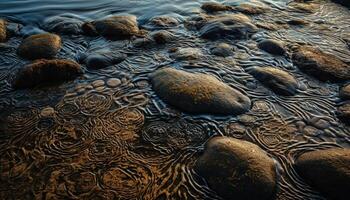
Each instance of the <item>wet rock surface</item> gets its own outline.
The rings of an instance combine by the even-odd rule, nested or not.
[[[49,58],[54,58],[61,48],[61,38],[57,35],[48,33],[44,33],[42,34],[38,34],[30,36],[24,39],[18,48],[17,52],[21,57],[32,60],[37,59],[44,58],[48,59]]]
[[[226,14],[224,15],[216,16],[216,17],[199,22],[201,27],[200,26],[199,32],[200,36],[207,39],[220,39],[226,37],[234,38],[237,39],[241,39],[249,37],[253,33],[257,32],[258,28],[251,22],[250,18],[242,14]]]
[[[161,99],[185,112],[194,113],[225,115],[232,114],[240,114],[250,110],[250,99],[241,93],[215,78],[206,74],[192,73],[180,70],[169,68],[164,68],[156,71],[150,77],[153,89]]]
[[[0,20],[0,42],[5,42],[7,37],[6,28],[6,24],[5,20],[1,19]]]
[[[42,59],[35,61],[31,64],[24,66],[17,74],[13,83],[13,87],[17,89],[27,88],[31,88],[37,86],[45,86],[49,84],[66,81],[67,80],[71,80],[79,76],[82,72],[80,65],[75,62],[68,60],[48,60]]]
[[[350,186],[350,150],[346,149],[334,148],[335,149],[320,150],[309,152],[303,154],[297,159],[295,164],[299,174],[312,186],[318,189],[322,193],[331,199],[339,200],[343,200],[348,199],[348,189]]]
[[[350,66],[338,58],[336,57],[309,46],[302,46],[297,51],[293,53],[292,58],[293,63],[298,66],[301,70],[310,75],[322,81],[341,82],[350,79]]]
[[[282,95],[293,95],[297,92],[298,84],[297,80],[290,74],[287,72],[283,70],[273,67],[254,67],[250,72],[254,77],[272,90],[276,93]]]
[[[133,36],[138,35],[140,30],[139,29],[136,16],[129,15],[131,16],[115,16],[109,17],[105,19],[94,21],[92,23],[97,33],[107,38],[115,40],[125,39],[129,39]],[[91,34],[91,31],[87,32]]]
[[[246,3],[241,3],[240,5],[233,7],[233,10],[238,11],[245,14],[252,15],[256,15],[266,13],[269,9],[267,7],[256,5],[254,5]]]
[[[278,55],[284,55],[286,52],[285,48],[282,42],[270,39],[267,39],[260,41],[257,45],[259,49],[261,49],[271,54]]]
[[[146,26],[147,28],[154,29],[162,29],[173,28],[179,25],[179,21],[175,18],[170,16],[156,16],[149,20],[149,21]]]
[[[213,188],[218,194],[226,199],[230,199],[233,197],[239,200],[244,199],[259,200],[265,200],[272,199],[276,188],[276,171],[274,161],[261,149],[256,145],[252,143],[227,137],[215,137],[207,141],[203,155],[198,159],[195,165],[195,171],[205,178],[211,188]]]

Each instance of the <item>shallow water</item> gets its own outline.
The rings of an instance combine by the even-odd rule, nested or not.
[[[256,42],[267,37],[282,40],[289,44],[309,44],[315,46],[350,63],[350,51],[345,39],[350,37],[350,11],[344,7],[326,1],[321,3],[314,13],[301,12],[288,6],[286,1],[261,0],[254,3],[263,3],[271,7],[271,11],[262,15],[252,16],[254,23],[284,21],[293,17],[303,19],[310,23],[305,26],[289,26],[273,31],[262,30],[248,40],[228,40],[208,41],[198,37],[198,32],[186,29],[183,24],[170,30],[177,38],[168,44],[140,48],[134,47],[130,41],[109,41],[101,37],[91,38],[82,36],[62,35],[63,48],[57,57],[77,60],[80,53],[109,49],[115,52],[127,53],[128,58],[120,64],[97,70],[86,69],[82,77],[60,85],[28,90],[13,90],[10,85],[16,71],[28,62],[16,56],[16,49],[22,38],[14,37],[0,47],[0,158],[1,166],[0,199],[155,199],[220,199],[191,168],[200,154],[207,139],[215,135],[223,135],[252,141],[268,152],[276,161],[279,168],[279,186],[276,199],[325,199],[298,176],[293,167],[294,158],[302,152],[335,146],[350,147],[350,128],[338,120],[335,114],[336,106],[339,102],[338,93],[339,85],[323,83],[300,72],[288,57],[276,57],[257,49]],[[147,77],[149,73],[165,65],[213,75],[252,98],[253,106],[249,112],[238,116],[218,117],[206,115],[188,115],[167,105],[158,98],[151,88]],[[183,22],[190,17],[198,15],[202,1],[171,1],[81,0],[68,1],[46,0],[13,0],[0,2],[0,17],[15,22],[40,28],[46,18],[58,15],[74,16],[88,21],[116,14],[135,14],[141,27],[153,16],[170,15]],[[296,96],[286,97],[276,95],[245,71],[254,66],[273,66],[290,71],[298,80],[301,86]],[[175,47],[191,47],[200,49],[202,56],[195,61],[178,61],[169,57],[168,50]],[[222,58],[210,54],[209,49],[218,42],[227,42],[235,47],[234,57]],[[240,1],[219,1],[228,4],[237,5]],[[116,86],[113,82],[121,83]]]

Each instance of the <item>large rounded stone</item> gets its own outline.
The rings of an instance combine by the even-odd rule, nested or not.
[[[348,84],[344,86],[340,89],[340,93],[339,95],[341,99],[346,100],[350,100],[350,84]]]
[[[258,48],[263,50],[271,54],[278,55],[283,55],[287,52],[286,51],[282,42],[271,39],[265,39],[257,44],[257,46]]]
[[[139,29],[136,16],[113,16],[108,18],[100,20],[94,21],[93,24],[97,32],[101,35],[110,39],[117,39],[115,40],[124,39],[128,39],[135,35],[139,34]]]
[[[287,72],[277,68],[271,67],[256,67],[252,69],[251,69],[250,73],[258,80],[268,87],[272,89],[275,93],[282,95],[293,95],[297,92],[298,84],[297,80],[292,75]]]
[[[1,42],[5,42],[5,41],[7,37],[6,24],[5,20],[1,19],[0,20],[0,44]]]
[[[42,60],[37,60],[21,69],[17,74],[13,83],[13,87],[18,89],[25,88],[30,88],[32,87],[55,83],[73,79],[80,75],[82,72],[81,66],[77,63],[73,61],[67,60],[50,60],[40,59]]]
[[[211,53],[217,56],[225,57],[232,56],[233,54],[233,47],[230,45],[226,43],[219,43],[219,44],[215,46],[211,49]]]
[[[299,67],[303,71],[308,74],[317,78],[322,81],[340,82],[343,81],[350,80],[350,66],[341,60],[334,56],[320,51],[309,46],[300,46],[297,51],[293,53],[292,58],[293,63]]]
[[[349,199],[350,177],[350,149],[333,148],[333,149],[324,150],[320,150],[309,152],[303,154],[297,159],[295,164],[298,172],[310,185],[315,187],[323,194],[331,199],[338,200],[345,200]]]
[[[198,73],[192,73],[180,70],[169,68],[164,68],[158,70],[152,74],[150,76],[153,88],[159,97],[167,103],[183,111],[191,113],[203,114],[226,115],[243,113],[249,110],[251,105],[250,99],[246,96],[210,75]]]
[[[209,39],[219,39],[224,37],[228,37],[236,39],[246,38],[247,37],[258,31],[258,28],[251,22],[250,18],[242,14],[224,14],[226,15],[215,16],[215,17],[204,22],[202,26],[199,31],[201,37]]]
[[[43,58],[49,59],[50,58],[54,58],[61,48],[61,38],[57,35],[48,33],[44,33],[42,34],[38,34],[30,36],[23,40],[23,41],[20,45],[17,52],[20,56],[31,60]]]
[[[261,149],[256,145],[249,142],[227,137],[214,137],[206,143],[204,154],[199,158],[195,164],[195,171],[200,175],[205,178],[209,186],[221,196],[226,199],[248,200],[268,200],[273,198],[276,186],[276,171],[274,161]]]

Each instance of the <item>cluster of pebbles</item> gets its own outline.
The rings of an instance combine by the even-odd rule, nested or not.
[[[91,54],[82,55],[78,61],[55,58],[62,47],[62,39],[59,34],[81,34],[87,37],[103,37],[109,40],[132,40],[135,46],[165,44],[175,36],[165,28],[178,26],[180,22],[173,18],[162,16],[152,18],[142,30],[138,24],[136,16],[125,15],[85,22],[70,18],[59,17],[46,20],[46,30],[53,33],[34,33],[24,38],[17,50],[18,56],[32,62],[19,70],[12,84],[14,89],[26,89],[73,80],[84,73],[84,66],[96,70],[120,63],[126,59],[127,55],[101,51]],[[210,188],[226,199],[272,199],[277,188],[278,178],[276,163],[266,152],[256,145],[247,141],[224,137],[214,137],[207,142],[204,152],[199,158],[194,166],[195,171],[206,180]],[[210,75],[180,69],[170,66],[165,66],[149,74],[149,80],[155,93],[166,103],[184,112],[192,114],[227,115],[239,115],[249,111],[251,107],[251,101],[248,95],[243,91],[238,90]],[[270,39],[264,39],[257,44],[258,48],[274,56],[291,57],[292,63],[308,76],[314,77],[320,81],[342,85],[339,96],[342,101],[338,108],[338,117],[346,123],[350,123],[350,65],[340,59],[313,46],[299,45],[295,48],[289,48],[290,44]],[[198,32],[199,37],[212,41],[222,38],[243,39],[250,38],[262,28],[262,24],[254,24],[248,15],[257,15],[268,11],[268,7],[245,4],[238,6],[231,6],[215,3],[204,3],[201,8],[206,12],[187,20],[185,24],[187,28]],[[329,198],[345,200],[349,198],[350,178],[350,149],[335,148],[302,154],[294,163],[298,172],[309,184]],[[282,96],[292,96],[298,93],[300,85],[292,73],[272,66],[250,68],[247,72],[276,94]],[[199,58],[202,53],[189,47],[188,49],[172,49],[170,53],[172,58],[179,60],[187,60]],[[224,57],[229,57],[233,55],[233,48],[229,44],[221,43],[211,49],[212,54]],[[105,82],[101,81],[93,82],[92,86],[97,89],[101,86],[118,87],[122,82],[116,78],[111,78]],[[7,22],[0,19],[0,42],[6,42],[7,38],[11,37],[6,30]],[[311,2],[293,2],[295,7],[306,10],[310,9]],[[304,21],[289,21],[294,25],[305,25]],[[148,30],[146,26],[157,27],[164,30]],[[348,1],[336,1],[344,5],[349,6]]]

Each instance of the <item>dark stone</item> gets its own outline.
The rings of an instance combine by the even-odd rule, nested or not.
[[[348,149],[332,148],[334,149],[320,150],[305,153],[300,156],[296,161],[295,165],[297,170],[301,177],[305,179],[310,185],[314,187],[327,197],[333,200],[345,200],[349,199],[350,177],[350,150]]]
[[[287,52],[286,51],[283,44],[279,41],[278,41],[271,39],[265,39],[257,44],[258,48],[263,50],[271,54],[278,55],[283,55]]]
[[[211,19],[207,20],[204,24],[200,29],[200,36],[204,38],[211,39],[219,39],[225,37],[230,37],[236,39],[243,39],[248,37],[254,33],[258,31],[258,29],[251,21],[247,16],[240,14],[227,14],[225,15],[217,16]]]
[[[176,18],[168,16],[158,16],[151,18],[147,24],[146,27],[150,29],[160,29],[169,28],[173,28],[179,25],[179,21]]]
[[[321,52],[321,51],[309,46],[301,46],[293,53],[292,58],[293,63],[298,66],[300,70],[322,81],[339,82],[350,80],[350,66],[338,58],[332,55],[325,53]]]
[[[150,75],[150,79],[154,90],[159,97],[167,103],[185,112],[197,114],[229,115],[234,115],[241,114],[249,110],[251,105],[250,99],[248,97],[212,76],[199,73],[192,73],[171,68],[164,68],[158,70]]]
[[[7,37],[6,25],[6,21],[2,19],[0,19],[0,43],[5,42]]]
[[[210,139],[205,146],[204,154],[196,161],[194,168],[197,173],[206,179],[210,188],[217,192],[221,196],[226,199],[248,200],[271,200],[274,194],[276,187],[276,171],[274,161],[260,148],[255,144],[245,141],[227,137],[215,137]]]
[[[23,40],[18,49],[17,52],[21,57],[32,60],[37,59],[45,58],[46,59],[50,58],[54,58],[61,48],[61,38],[57,35],[48,33],[44,33],[42,34],[38,34],[30,36]]]
[[[210,13],[223,11],[227,11],[232,10],[232,7],[231,6],[227,6],[219,3],[211,2],[207,2],[205,3],[201,6],[201,10],[202,9],[207,12]]]
[[[287,23],[290,25],[297,26],[301,26],[309,24],[307,21],[300,19],[290,19],[292,20],[288,20]]]
[[[100,20],[94,21],[93,24],[97,32],[98,33],[103,36],[107,38],[115,40],[128,39],[139,34],[140,30],[139,30],[136,16],[113,16],[108,18]]]
[[[350,100],[350,84],[348,84],[344,86],[340,89],[340,93],[339,95],[341,99],[346,100]]]
[[[83,58],[83,60],[88,68],[93,69],[99,69],[104,68],[109,66],[118,64],[125,60],[127,56],[125,54],[109,52],[99,52],[91,54],[85,56],[85,58]]]
[[[221,43],[217,45],[211,49],[211,53],[217,56],[225,57],[232,56],[233,54],[233,47],[230,45],[225,43]]]
[[[298,84],[296,79],[292,75],[285,71],[272,67],[256,67],[252,69],[250,73],[258,80],[268,87],[272,89],[276,94],[285,95],[293,95],[297,92]]]
[[[13,87],[17,89],[30,88],[37,86],[41,86],[44,84],[50,84],[74,79],[82,73],[82,70],[79,64],[73,61],[67,60],[48,60],[42,59],[34,61],[32,64],[27,65],[18,72],[13,83]]]
[[[349,124],[350,124],[350,102],[346,102],[342,104],[343,105],[338,106],[337,110],[337,114],[338,118],[344,122],[344,123]]]
[[[74,17],[70,16],[53,16],[55,17],[51,17],[45,20],[43,27],[44,27],[44,30],[46,30],[50,32],[54,32],[64,34],[81,34],[82,32],[81,25],[82,27],[83,21]]]

